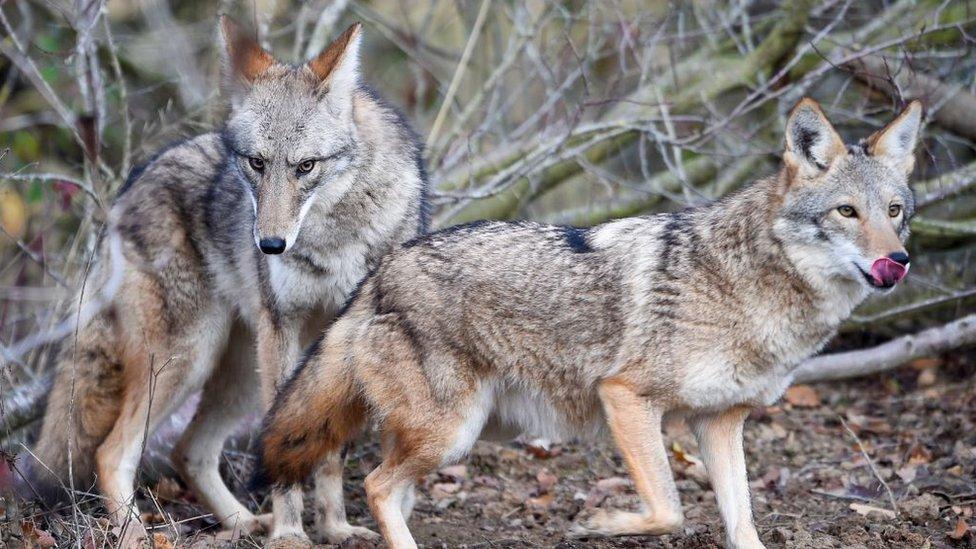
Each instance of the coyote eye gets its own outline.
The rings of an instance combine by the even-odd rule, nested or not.
[[[261,172],[265,167],[265,162],[263,159],[256,157],[249,157],[248,160],[249,165],[254,171]]]
[[[309,173],[314,168],[315,164],[315,160],[305,160],[298,165],[297,169],[298,175],[303,175]]]
[[[897,204],[890,205],[888,210],[889,216],[893,218],[897,217],[901,214],[902,210],[902,206]]]
[[[837,210],[843,217],[848,218],[853,218],[857,217],[857,213],[854,207],[847,205],[842,205],[837,208]]]

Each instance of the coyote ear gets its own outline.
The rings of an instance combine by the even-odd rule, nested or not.
[[[358,85],[359,73],[359,53],[362,24],[357,22],[348,27],[341,35],[318,55],[307,63],[309,69],[320,80],[323,92],[342,97],[350,96]]]
[[[923,108],[921,101],[913,100],[894,120],[867,138],[867,151],[869,155],[876,157],[891,168],[908,174],[913,170],[915,158],[914,151],[920,127]]]
[[[222,73],[225,81],[232,91],[238,91],[241,85],[248,86],[275,64],[273,56],[262,48],[254,36],[245,30],[229,16],[223,15],[219,19]]]
[[[842,140],[825,115],[817,102],[809,98],[804,98],[791,110],[786,125],[786,149],[784,155],[784,161],[787,165],[797,169],[803,174],[812,176],[828,168],[836,157],[846,154],[846,148]]]

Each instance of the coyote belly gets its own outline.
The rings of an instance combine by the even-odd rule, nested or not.
[[[413,240],[387,256],[364,283],[346,311],[297,369],[264,421],[261,481],[284,487],[301,481],[324,458],[334,465],[339,449],[371,419],[382,432],[384,461],[365,479],[369,505],[390,547],[415,547],[407,525],[415,479],[466,453],[487,423],[518,429],[587,432],[597,422],[605,423],[624,457],[645,507],[639,513],[605,512],[577,526],[575,534],[585,536],[670,533],[679,530],[683,519],[660,430],[663,415],[676,412],[688,417],[710,473],[731,547],[761,547],[751,514],[741,429],[751,407],[778,399],[799,361],[820,349],[854,307],[871,293],[889,290],[904,276],[909,258],[903,247],[914,202],[907,184],[920,117],[917,103],[860,145],[846,148],[816,103],[804,99],[789,115],[783,171],[710,205],[671,214],[621,220],[587,229],[520,223],[481,223],[458,227]]]

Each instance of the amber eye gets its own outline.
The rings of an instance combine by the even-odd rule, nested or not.
[[[248,160],[249,165],[254,171],[260,172],[264,170],[265,166],[265,162],[263,159],[256,157],[249,157]]]
[[[901,214],[902,210],[902,206],[897,204],[890,205],[888,210],[889,216],[893,218],[897,217]]]
[[[305,160],[298,165],[297,169],[298,175],[303,175],[309,173],[314,168],[315,164],[315,160]]]
[[[857,217],[857,213],[854,207],[847,205],[842,205],[837,208],[837,210],[843,217],[852,218]]]

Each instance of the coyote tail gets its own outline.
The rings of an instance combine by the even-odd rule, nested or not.
[[[326,341],[324,345],[320,341],[311,347],[291,378],[280,391],[262,426],[257,466],[251,483],[253,488],[295,485],[308,477],[328,453],[341,451],[342,447],[359,433],[366,418],[366,406],[354,376],[353,368],[344,359],[345,353]]]
[[[48,395],[40,434],[31,452],[33,459],[27,463],[26,477],[33,490],[49,502],[63,499],[68,489],[87,490],[94,482],[96,450],[108,435],[119,416],[123,390],[123,364],[118,338],[118,326],[113,302],[122,278],[123,265],[120,240],[114,233],[102,242],[108,261],[95,267],[90,285],[95,288],[75,313],[57,329],[72,333],[76,322],[78,326],[77,336],[69,335],[62,342],[55,368],[52,389]]]

